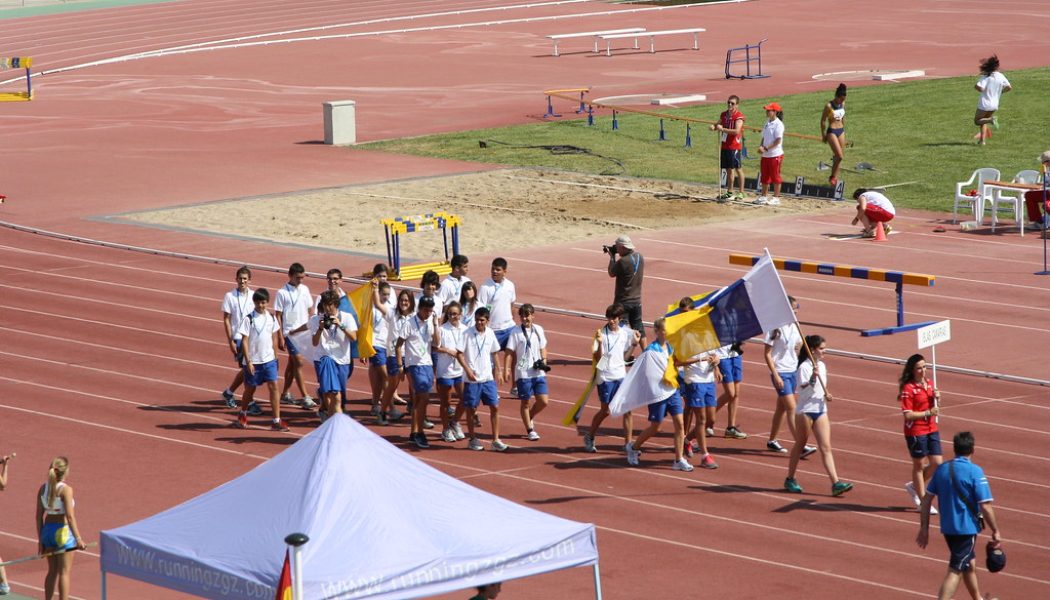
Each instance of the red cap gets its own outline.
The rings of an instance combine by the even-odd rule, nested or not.
[[[777,102],[773,102],[768,105],[764,106],[764,110],[772,110],[778,112],[779,112],[783,109],[781,107]]]

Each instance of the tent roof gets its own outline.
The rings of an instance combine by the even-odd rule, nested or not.
[[[304,532],[311,539],[303,548],[303,577],[305,598],[416,598],[569,567],[593,565],[598,559],[593,525],[569,521],[522,506],[473,487],[432,468],[344,415],[337,415],[275,457],[242,476],[185,503],[135,523],[101,533],[102,570],[207,598],[243,600],[273,597],[284,556],[286,534]]]

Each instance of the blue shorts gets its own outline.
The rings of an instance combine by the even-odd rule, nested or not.
[[[737,382],[742,381],[742,355],[729,358],[724,358],[719,361],[718,367],[723,377],[723,383]]]
[[[596,385],[599,400],[601,404],[605,405],[609,404],[619,388],[623,380],[616,380],[603,382]]]
[[[717,407],[716,387],[714,382],[708,382],[706,383],[686,383],[682,390],[682,392],[686,399],[688,406],[692,408]]]
[[[819,412],[804,412],[805,416],[809,418],[814,424],[819,418],[825,414],[824,410]]]
[[[451,378],[437,378],[436,382],[438,386],[442,386],[448,388],[452,387],[463,382],[464,378],[462,375],[457,377]]]
[[[434,372],[433,365],[416,365],[404,367],[409,377],[411,389],[418,393],[427,393],[431,391],[434,383]]]
[[[497,387],[495,381],[492,380],[484,382],[465,382],[462,402],[465,406],[471,409],[476,409],[482,401],[486,406],[499,407],[499,397]]]
[[[797,387],[797,377],[795,372],[778,372],[778,374],[782,380],[783,384],[783,389],[777,389],[775,382],[775,378],[771,375],[771,381],[775,390],[779,396],[786,396],[795,394]]]
[[[682,399],[680,393],[676,390],[671,396],[661,401],[648,405],[648,421],[657,423],[662,421],[667,413],[673,416],[681,415],[684,411]]]
[[[324,394],[338,392],[345,392],[346,388],[346,383],[350,373],[350,365],[338,363],[328,356],[324,356],[318,361],[314,361],[315,372],[317,377],[320,394]]]
[[[237,339],[233,341],[236,349],[236,353],[234,356],[235,361],[237,365],[243,368],[245,365],[243,350],[243,339]]]
[[[289,355],[292,356],[296,356],[300,354],[300,352],[296,346],[288,336],[284,336],[285,346]]]
[[[959,535],[943,534],[950,551],[949,568],[954,571],[961,572],[969,570],[973,566],[972,562],[976,557],[976,541],[977,535]]]
[[[75,548],[76,544],[75,538],[67,525],[62,523],[44,523],[40,533],[40,541],[43,546],[45,551],[68,550]]]
[[[369,365],[379,367],[387,365],[387,352],[385,348],[374,348],[375,354],[369,358]]]
[[[390,355],[386,357],[386,369],[389,376],[397,376],[401,371],[401,365],[398,361],[395,353],[395,355]]]
[[[268,382],[276,382],[278,379],[278,362],[276,359],[269,362],[260,364],[253,364],[254,375],[249,374],[245,367],[244,376],[244,380],[245,384],[254,388],[262,385]]]
[[[741,151],[733,149],[724,149],[720,149],[720,167],[724,169],[740,169],[742,164],[741,159]]]
[[[548,395],[548,385],[545,377],[541,376],[539,377],[518,379],[516,382],[516,388],[519,400],[528,401],[533,395]]]
[[[917,459],[929,456],[941,456],[942,452],[939,431],[935,431],[928,434],[916,436],[905,436],[905,440],[911,457]]]
[[[493,330],[496,338],[500,346],[501,350],[506,349],[509,338],[512,333],[516,328],[512,326],[501,330]]]

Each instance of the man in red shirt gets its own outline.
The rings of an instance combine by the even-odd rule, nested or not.
[[[710,130],[719,132],[721,137],[720,168],[727,172],[726,191],[717,199],[724,202],[731,199],[744,200],[744,178],[742,172],[742,136],[745,117],[738,109],[739,103],[739,97],[735,95],[730,95],[727,101],[727,110],[721,113],[719,122],[711,126]],[[735,176],[738,191],[734,196],[732,192]]]

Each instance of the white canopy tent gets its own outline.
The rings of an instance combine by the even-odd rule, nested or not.
[[[597,599],[601,596],[595,526],[561,519],[517,504],[468,485],[427,465],[347,417],[340,414],[259,467],[205,494],[144,520],[100,533],[103,598],[109,573],[215,600],[253,600],[273,598],[284,559],[286,534],[304,532],[311,539],[302,549],[304,599],[396,599],[419,598],[571,567],[593,566]]]

